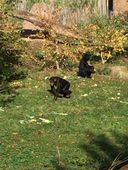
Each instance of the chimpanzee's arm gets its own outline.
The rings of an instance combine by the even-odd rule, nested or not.
[[[58,95],[59,97],[60,87],[60,83],[59,78],[56,83],[55,85],[54,83],[53,93],[54,91],[54,99],[57,100]]]

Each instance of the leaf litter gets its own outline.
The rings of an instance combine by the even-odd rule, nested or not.
[[[21,125],[22,124],[35,123],[39,124],[44,123],[48,124],[53,123],[53,121],[45,118],[41,117],[42,116],[41,113],[38,117],[29,115],[27,115],[27,119],[25,120],[21,120],[19,121]],[[47,114],[51,114],[63,116],[67,116],[69,114],[65,113],[52,112]]]
[[[33,123],[41,124],[42,122],[47,124],[52,123],[54,122],[52,121],[51,120],[40,117],[38,117],[27,115],[27,120],[20,120],[20,124],[24,124]]]

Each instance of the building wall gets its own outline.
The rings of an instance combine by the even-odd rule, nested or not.
[[[126,11],[128,12],[128,0],[113,0],[113,10],[114,14],[117,14],[122,13]]]

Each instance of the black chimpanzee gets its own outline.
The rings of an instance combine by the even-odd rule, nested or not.
[[[56,77],[52,77],[48,80],[50,81],[51,90],[49,90],[54,96],[55,101],[57,98],[58,97],[63,97],[70,98],[70,94],[73,93],[69,90],[70,84],[68,81],[62,78],[55,76]]]
[[[82,77],[86,77],[91,78],[91,74],[94,73],[95,73],[94,68],[94,66],[88,64],[88,62],[90,58],[90,53],[84,53],[81,60],[80,61],[79,66],[79,70],[77,75]]]

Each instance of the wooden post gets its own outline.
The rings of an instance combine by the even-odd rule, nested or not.
[[[18,0],[17,3],[17,10],[26,10],[27,8],[27,0],[21,0],[23,1]]]
[[[109,11],[108,4],[108,0],[106,0],[106,15],[109,16]]]

